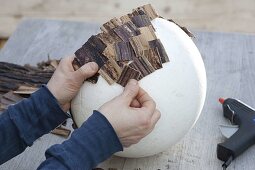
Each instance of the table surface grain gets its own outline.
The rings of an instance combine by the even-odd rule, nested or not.
[[[219,125],[230,123],[223,117],[221,105],[217,102],[219,97],[230,97],[239,99],[254,107],[255,107],[255,72],[254,68],[255,62],[255,35],[231,33],[218,33],[194,31],[196,37],[194,40],[202,55],[206,67],[208,84],[206,101],[200,117],[196,124],[179,143],[164,152],[150,157],[135,159],[128,159],[113,156],[98,166],[105,169],[111,168],[115,168],[119,170],[136,170],[134,169],[147,170],[167,169],[174,170],[214,170],[221,169],[222,162],[216,158],[216,144],[225,141],[219,130]],[[54,58],[60,58],[73,53],[93,34],[97,33],[99,29],[99,24],[48,20],[24,20],[13,34],[0,52],[0,61],[6,61],[19,64],[35,64],[40,61],[47,60],[47,57]],[[10,170],[14,169],[25,170],[30,170],[35,169],[45,159],[44,154],[45,150],[50,146],[56,143],[61,143],[65,139],[50,134],[48,134],[35,141],[33,147],[27,148],[25,152],[4,164],[0,166],[0,170]],[[243,170],[251,170],[255,169],[255,147],[253,146],[239,157],[230,165],[228,169]]]

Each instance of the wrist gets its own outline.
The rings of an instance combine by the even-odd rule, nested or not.
[[[67,112],[70,108],[70,102],[66,103],[60,101],[62,100],[59,99],[55,89],[51,86],[50,82],[45,86],[52,95],[56,100],[58,104],[64,112]]]

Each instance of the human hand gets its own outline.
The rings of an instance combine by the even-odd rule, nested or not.
[[[156,105],[152,98],[143,89],[139,87],[137,80],[130,80],[126,86],[122,94],[116,97],[110,101],[101,106],[98,111],[102,113],[106,117],[113,127],[123,146],[128,147],[139,142],[139,141],[153,130],[155,125],[160,117],[160,112],[156,109]]]
[[[74,58],[74,56],[70,56],[71,57],[62,58],[56,70],[51,78],[48,83],[47,86],[50,91],[55,97],[59,103],[61,107],[65,112],[69,110],[70,106],[70,103],[74,96],[76,95],[84,81],[85,80],[90,77],[94,75],[98,70],[98,66],[96,63],[92,62],[86,64],[77,70],[75,72],[72,65],[72,62]]]

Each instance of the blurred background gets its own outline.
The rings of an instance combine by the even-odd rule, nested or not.
[[[255,0],[150,0],[130,0],[126,1],[116,0],[0,0],[0,48],[2,47],[8,38],[13,32],[20,21],[25,18],[35,18],[56,19],[87,22],[96,22],[101,24],[114,17],[118,17],[129,12],[134,8],[149,3],[151,3],[159,14],[164,17],[173,19],[180,24],[194,30],[216,31],[221,32],[232,32],[255,33]]]

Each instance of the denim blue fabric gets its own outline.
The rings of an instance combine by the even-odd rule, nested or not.
[[[0,165],[24,151],[27,146],[31,146],[35,140],[43,135],[48,133],[68,118],[67,114],[63,112],[54,96],[49,91],[46,86],[42,86],[39,90],[32,94],[30,98],[25,99],[18,103],[9,107],[4,113],[0,115]],[[38,169],[91,169],[114,153],[123,150],[122,146],[114,130],[109,122],[102,114],[95,110],[92,115],[79,129],[75,130],[69,140],[66,141],[61,144],[54,145],[46,151],[46,160],[40,165]]]

